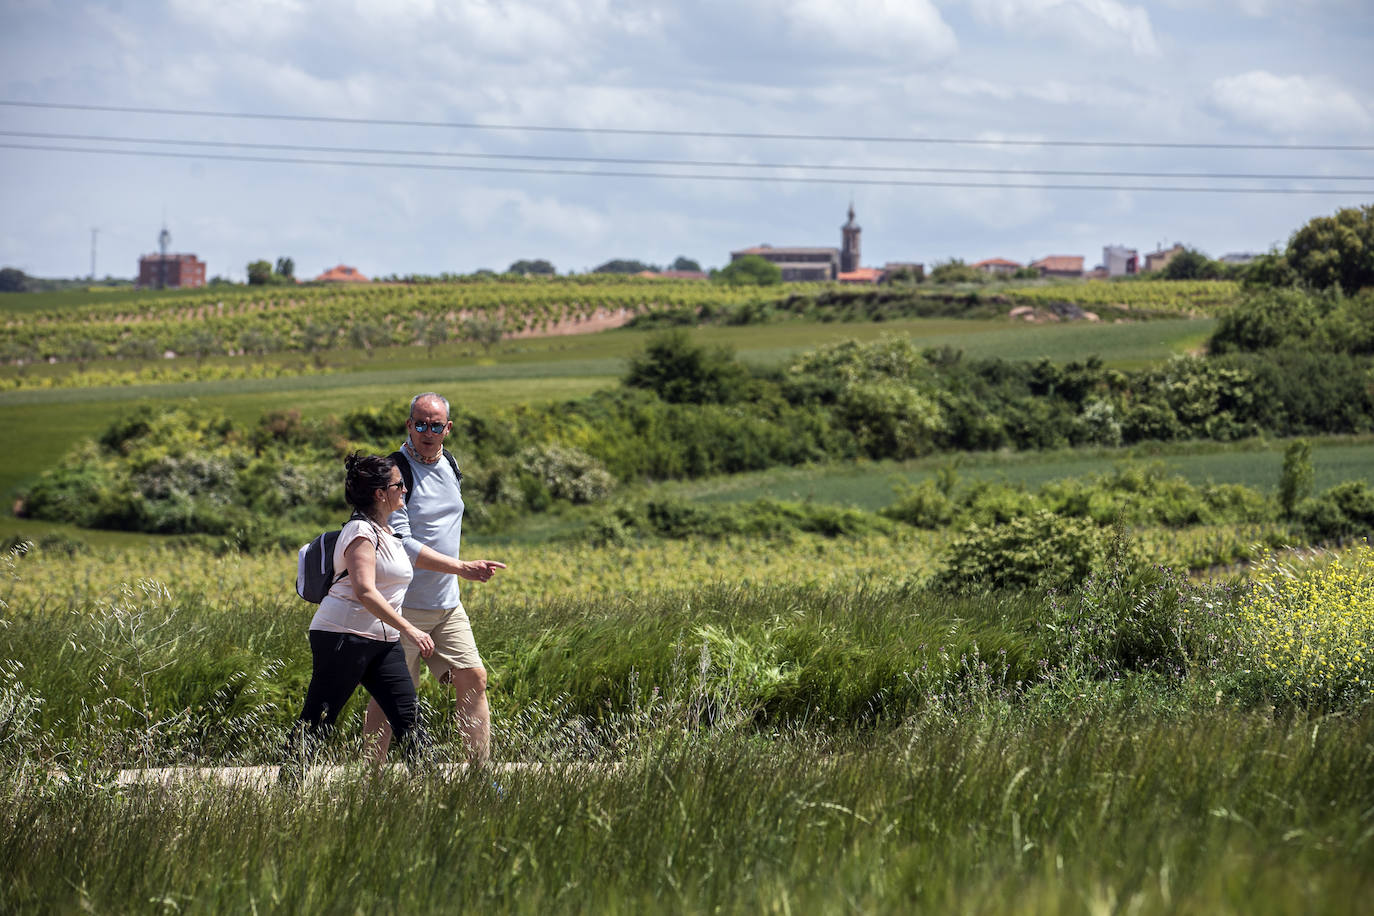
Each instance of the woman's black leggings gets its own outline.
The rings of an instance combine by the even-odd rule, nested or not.
[[[311,629],[308,634],[313,660],[312,677],[299,718],[298,733],[303,728],[307,754],[320,744],[332,729],[340,712],[359,683],[375,698],[388,720],[398,746],[409,759],[429,745],[429,739],[419,718],[417,695],[407,667],[404,651],[398,641],[383,641],[350,634]],[[297,750],[293,745],[287,751],[293,754]]]

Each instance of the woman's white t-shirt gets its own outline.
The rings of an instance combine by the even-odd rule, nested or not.
[[[375,548],[375,584],[387,602],[399,615],[407,588],[413,576],[413,567],[398,538],[367,519],[351,519],[343,528],[334,548],[334,563],[336,574],[345,569],[343,557],[347,547],[359,538],[369,541]],[[399,640],[399,631],[384,623],[355,598],[351,577],[345,576],[334,584],[311,621],[309,629],[352,634],[384,641]]]

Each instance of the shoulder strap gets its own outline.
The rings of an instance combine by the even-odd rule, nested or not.
[[[390,455],[401,474],[406,487],[405,504],[409,504],[414,488],[413,472],[408,459],[403,450],[397,450]],[[454,456],[446,448],[441,451],[453,471],[457,481],[461,483],[462,475]]]
[[[453,455],[445,448],[441,451],[452,469],[454,473],[456,481],[461,482],[463,476]]]
[[[413,474],[409,461],[403,450],[397,450],[389,456],[400,472],[407,489],[404,500],[408,506],[414,485]]]

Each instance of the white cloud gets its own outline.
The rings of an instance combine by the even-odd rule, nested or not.
[[[1259,70],[1216,79],[1211,88],[1210,103],[1217,112],[1238,122],[1282,133],[1318,129],[1346,131],[1353,129],[1367,129],[1371,123],[1371,114],[1356,97],[1333,82],[1320,77],[1282,76]]]
[[[1115,0],[972,0],[971,6],[975,14],[984,21],[1012,32],[1027,33],[1041,37],[1063,36],[1077,43],[1107,49],[1126,46],[1139,56],[1156,56],[1159,51],[1148,12],[1140,6],[1130,6]]]
[[[168,5],[174,15],[190,26],[210,32],[215,38],[236,40],[277,40],[296,32],[304,23],[309,12],[303,0],[202,0],[168,0]]]
[[[858,52],[904,52],[917,58],[938,59],[952,54],[957,48],[956,36],[937,10],[928,0],[850,0],[843,2],[828,0],[786,0],[778,4],[776,14],[799,34],[841,48]]]
[[[1194,14],[1212,9],[1228,11],[1233,9],[1243,15],[1256,19],[1262,19],[1283,14],[1307,15],[1311,9],[1323,6],[1338,10],[1347,7],[1354,11],[1366,0],[1164,0],[1165,5]]]

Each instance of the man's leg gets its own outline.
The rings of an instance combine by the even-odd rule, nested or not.
[[[388,651],[378,654],[362,678],[362,684],[380,707],[390,727],[388,732],[395,735],[408,759],[413,763],[418,756],[428,749],[429,739],[419,716],[418,700],[414,682],[406,666],[404,652],[398,643],[390,643]]]
[[[450,674],[451,682],[455,689],[455,717],[459,730],[463,737],[469,762],[483,764],[490,759],[490,711],[486,693],[487,675],[484,667],[451,669]]]
[[[364,743],[366,756],[374,765],[380,767],[386,762],[392,738],[392,731],[386,716],[374,697],[369,700],[364,719]],[[425,662],[417,648],[405,640],[401,640],[407,666],[414,685],[417,689]],[[436,622],[424,619],[424,615],[412,609],[403,607],[403,615],[424,632],[431,633]]]
[[[364,739],[365,755],[370,762],[379,767],[385,764],[392,736],[391,730],[386,717],[376,699],[370,697],[364,720]]]

